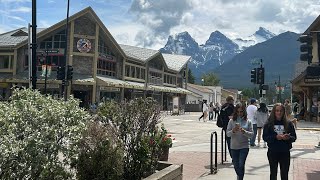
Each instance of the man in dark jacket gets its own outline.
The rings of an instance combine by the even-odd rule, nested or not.
[[[222,129],[226,131],[228,124],[229,121],[232,117],[234,110],[234,97],[230,95],[226,98],[226,103],[222,106],[220,112],[220,116],[222,120],[223,124],[223,125]],[[226,137],[226,139],[230,156],[232,158],[230,147],[231,137]]]

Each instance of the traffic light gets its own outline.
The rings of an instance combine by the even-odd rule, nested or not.
[[[59,66],[57,70],[57,80],[61,80],[65,79],[65,66]]]
[[[313,49],[312,42],[312,36],[310,35],[301,35],[299,38],[300,44],[301,42],[300,49],[301,54],[300,56],[300,60],[303,61],[307,61],[309,65],[312,61],[312,57],[313,59],[312,52],[312,47]]]
[[[257,68],[257,82],[256,80],[257,84],[264,84],[264,68]]]
[[[72,80],[73,76],[73,67],[70,65],[68,65],[67,68],[67,80]]]
[[[257,83],[257,68],[255,68],[251,70],[251,82],[255,84]]]

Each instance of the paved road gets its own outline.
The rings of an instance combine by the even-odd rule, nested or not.
[[[216,126],[214,121],[202,122],[197,120],[201,113],[191,113],[178,116],[168,116],[164,117],[163,122],[171,135],[176,139],[173,144],[173,146],[170,150],[169,161],[176,164],[183,164],[184,172],[183,176],[185,180],[201,179],[202,180],[232,180],[237,178],[228,154],[227,161],[221,166],[221,144],[220,135],[221,129]],[[298,138],[291,152],[292,156],[290,171],[290,180],[320,180],[320,148],[314,148],[320,142],[320,123],[299,122],[297,133]],[[265,180],[269,179],[269,166],[266,155],[268,148],[256,147],[250,149],[250,150],[246,164],[246,169],[245,180]],[[213,175],[210,174],[210,133],[217,130],[218,134],[218,173]]]

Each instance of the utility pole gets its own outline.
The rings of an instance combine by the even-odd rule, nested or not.
[[[259,94],[261,99],[263,95],[262,95],[262,86],[264,82],[264,79],[261,78],[264,78],[264,75],[263,75],[263,77],[260,77],[261,79],[259,83]],[[264,74],[264,71],[263,72],[262,59],[260,59],[260,69],[258,73],[259,73],[259,76],[262,76],[262,73]],[[262,71],[261,73],[260,71]]]
[[[65,76],[63,80],[62,81],[62,92],[64,92],[64,100],[67,101],[68,88],[66,87],[69,85],[69,81],[67,79],[67,71],[68,67],[67,69],[68,63],[68,52],[67,54],[68,48],[68,31],[69,27],[68,29],[69,17],[69,10],[70,0],[68,0],[67,3],[67,11],[66,26],[66,30],[65,34],[66,38],[65,53],[64,52],[65,58]]]
[[[36,89],[37,77],[37,69],[36,65],[37,61],[37,56],[36,52],[37,48],[37,41],[36,32],[37,28],[36,19],[36,0],[32,0],[32,41],[31,45],[32,53],[32,78],[31,76],[32,84],[32,89]]]

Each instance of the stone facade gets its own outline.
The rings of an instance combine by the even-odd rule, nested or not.
[[[74,73],[80,74],[91,75],[93,76],[93,57],[83,56],[73,56],[73,63]]]
[[[96,27],[95,24],[88,15],[83,15],[85,16],[80,17],[75,20],[74,30],[74,34],[85,35],[91,36],[95,36],[95,31]]]

